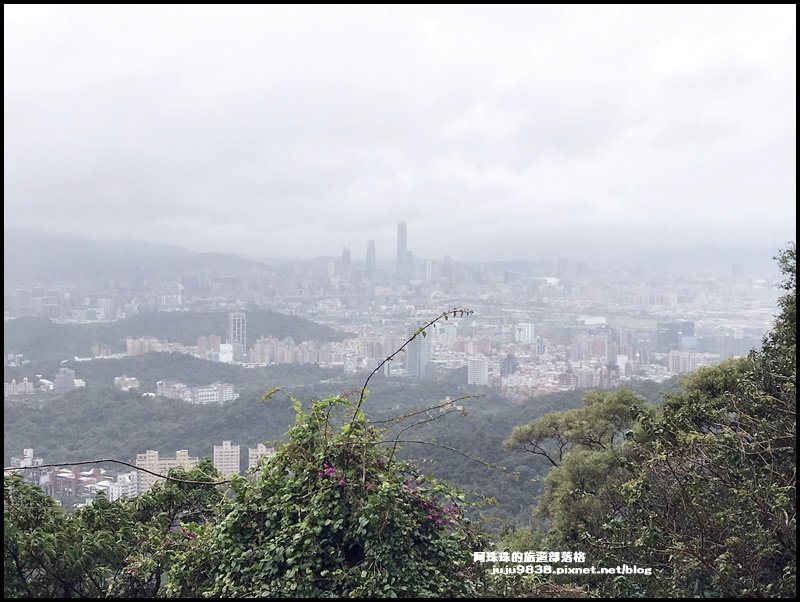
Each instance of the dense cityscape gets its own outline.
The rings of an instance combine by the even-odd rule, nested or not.
[[[65,357],[72,367],[60,367],[56,373],[4,382],[4,404],[42,409],[50,398],[88,386],[79,372],[83,362],[138,357],[153,353],[183,354],[206,361],[252,368],[287,364],[313,365],[346,375],[366,375],[410,338],[420,326],[449,307],[470,308],[473,314],[437,324],[428,337],[416,336],[402,355],[382,364],[381,375],[389,378],[451,381],[457,372],[472,389],[492,388],[513,401],[574,389],[612,389],[632,380],[660,381],[746,354],[758,345],[771,322],[776,291],[766,277],[755,277],[734,264],[722,275],[598,265],[568,260],[471,264],[451,260],[417,260],[408,245],[409,225],[397,223],[397,245],[394,260],[379,262],[375,241],[366,241],[364,260],[354,260],[348,247],[338,257],[279,265],[252,262],[239,270],[198,269],[168,277],[162,274],[140,280],[83,282],[57,281],[7,289],[4,300],[5,321],[41,317],[57,324],[90,325],[124,321],[133,316],[156,312],[174,316],[208,312],[226,313],[228,328],[199,337],[194,345],[158,337],[158,333],[90,345],[83,356]],[[197,404],[226,404],[239,398],[235,383],[213,382],[189,387],[176,377],[147,382],[122,372],[103,386]],[[63,470],[27,476],[46,484],[47,492],[76,501],[83,494],[90,496],[100,484],[123,491],[111,497],[144,492],[153,481],[139,478],[139,488],[115,484],[136,481],[135,473],[121,473],[108,481],[104,474]],[[248,312],[264,309],[311,320],[343,333],[341,341],[298,340],[275,337],[248,325]],[[24,352],[6,348],[5,367],[24,367],[31,361]],[[58,484],[66,478],[89,483],[81,490]],[[149,450],[135,458],[138,466],[155,466],[146,454],[159,453]],[[25,457],[11,459],[11,466],[34,462],[30,447]],[[177,451],[181,466],[193,466],[188,450]],[[221,472],[230,473],[230,465],[217,465]]]

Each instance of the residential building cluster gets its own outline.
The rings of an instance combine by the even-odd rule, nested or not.
[[[11,352],[4,355],[4,367],[17,367],[25,365],[28,361],[24,359],[24,354]]]
[[[33,383],[29,381],[27,377],[24,377],[19,383],[13,378],[10,383],[8,382],[4,382],[4,397],[7,397],[21,395],[32,395],[35,391]]]
[[[20,474],[27,483],[38,486],[48,495],[62,504],[71,506],[91,503],[97,493],[103,492],[108,500],[113,501],[123,498],[132,498],[147,492],[155,484],[165,480],[157,475],[167,475],[174,467],[189,470],[199,464],[200,459],[189,454],[188,450],[178,450],[173,457],[165,457],[153,449],[136,455],[135,465],[139,470],[116,471],[98,467],[88,469],[63,467],[59,468],[45,467],[44,458],[36,457],[32,448],[25,448],[21,457],[12,457],[5,471],[6,476],[16,473]],[[213,449],[213,463],[218,472],[224,477],[240,474],[242,469],[239,445],[233,445],[231,441],[223,441],[221,445],[215,445]],[[272,457],[276,452],[275,448],[259,442],[256,447],[247,449],[247,469],[251,471],[256,469],[261,461]]]
[[[129,471],[113,474],[105,468],[82,469],[77,467],[71,469],[67,467],[58,468],[46,467],[43,457],[35,457],[33,448],[25,448],[21,457],[11,457],[10,467],[5,470],[6,476],[18,472],[26,483],[38,486],[49,496],[62,503],[73,505],[87,498],[91,499],[99,492],[103,492],[111,502],[124,497],[135,497],[139,493],[137,483],[137,471]]]
[[[18,382],[15,378],[8,382],[4,382],[4,398],[10,398],[20,396],[31,396],[42,393],[54,392],[60,394],[67,393],[76,389],[86,387],[86,382],[82,379],[75,378],[75,371],[67,368],[60,368],[54,379],[50,380],[39,377],[37,384],[25,377]]]

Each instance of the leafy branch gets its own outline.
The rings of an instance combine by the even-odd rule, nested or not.
[[[462,317],[474,314],[473,310],[462,308],[453,308],[455,309],[445,311],[441,314],[420,327],[397,349],[378,364],[368,376],[362,386],[357,404],[352,418],[350,423],[351,429],[355,422],[358,414],[364,402],[368,385],[372,377],[387,363],[391,361],[399,354],[405,350],[405,348],[419,336],[427,337],[426,330],[434,325],[441,320],[447,321],[451,317]]]

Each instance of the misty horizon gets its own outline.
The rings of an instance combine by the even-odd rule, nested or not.
[[[353,264],[364,266],[367,262],[367,243],[375,240],[364,241],[363,248],[343,247],[314,255],[296,256],[269,255],[256,253],[240,253],[130,238],[91,238],[75,234],[53,233],[27,228],[5,228],[4,232],[6,257],[13,262],[20,258],[19,252],[35,256],[40,261],[46,261],[48,254],[58,253],[60,249],[53,250],[52,246],[62,242],[87,243],[101,245],[101,249],[119,252],[130,251],[133,258],[139,253],[146,256],[161,254],[165,256],[208,255],[228,256],[256,262],[275,267],[297,263],[320,261],[340,261],[343,252],[349,251]],[[691,257],[695,263],[685,268],[707,267],[712,266],[721,272],[734,266],[745,267],[750,270],[754,269],[761,274],[777,272],[773,262],[775,254],[786,247],[791,241],[782,245],[762,248],[699,246],[671,250],[671,258],[667,258],[657,249],[642,249],[635,252],[616,254],[612,251],[600,249],[592,255],[570,253],[515,256],[493,259],[467,259],[448,253],[442,256],[416,255],[416,249],[410,249],[415,255],[416,262],[449,260],[474,264],[555,263],[558,259],[593,265],[603,262],[612,262],[620,267],[631,268],[638,266],[669,266],[672,257],[681,260]],[[394,270],[397,264],[396,233],[395,238],[383,247],[376,244],[377,253],[376,262],[383,269]],[[19,237],[30,239],[23,251],[18,244]],[[32,250],[34,245],[39,245],[41,251]]]

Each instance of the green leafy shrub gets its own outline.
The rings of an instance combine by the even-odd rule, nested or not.
[[[296,403],[297,421],[288,433],[288,443],[260,468],[255,480],[236,479],[233,486],[234,496],[221,507],[219,523],[212,529],[202,531],[192,547],[172,568],[168,593],[173,596],[272,597],[473,597],[482,586],[482,569],[472,561],[472,553],[483,548],[481,539],[464,516],[464,497],[445,484],[418,475],[410,465],[393,461],[382,445],[383,432],[369,425],[359,410],[350,422],[334,428],[330,415],[338,410],[353,410],[345,397],[316,402],[307,413]]]

